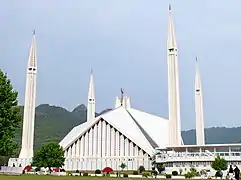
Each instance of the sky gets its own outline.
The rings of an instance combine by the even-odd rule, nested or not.
[[[93,68],[95,85],[96,105],[97,112],[107,108],[114,108],[115,97],[120,95],[120,88],[124,88],[125,94],[131,98],[131,107],[163,117],[168,117],[167,71],[166,48],[168,17],[168,4],[172,4],[173,15],[179,55],[180,96],[181,106],[181,125],[183,130],[195,128],[194,80],[195,70],[195,58],[198,56],[203,89],[204,113],[205,127],[218,126],[232,127],[241,125],[241,25],[240,21],[241,13],[241,0],[188,0],[184,2],[179,0],[73,0],[23,0],[19,1],[9,0],[3,0],[0,6],[0,68],[7,73],[14,87],[19,93],[19,103],[23,104],[24,98],[26,71],[30,44],[33,30],[36,30],[38,66],[37,85],[37,104],[49,104],[63,107],[71,111],[77,105],[87,103],[90,69]]]

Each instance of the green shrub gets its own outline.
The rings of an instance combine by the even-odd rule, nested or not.
[[[148,172],[142,172],[142,176],[148,178],[146,177],[150,176],[150,173]]]
[[[191,179],[193,177],[191,173],[190,172],[186,172],[188,173],[184,174],[185,179]]]
[[[133,171],[133,175],[138,175],[138,171]]]
[[[89,173],[85,172],[84,171],[83,176],[88,176],[88,174]]]
[[[158,172],[155,170],[153,170],[152,173],[155,177],[156,176],[158,175]]]
[[[161,172],[165,171],[165,166],[161,163],[157,164],[156,163],[156,167],[159,173],[163,173]]]
[[[176,171],[172,171],[172,175],[175,176],[179,175],[178,174],[178,172]]]
[[[76,170],[76,173],[79,173],[79,170]]]
[[[123,177],[126,178],[128,177],[128,174],[124,173],[126,174],[123,174]]]
[[[35,171],[38,172],[40,171],[40,168],[36,167],[38,168],[35,168]]]
[[[200,175],[199,174],[199,173],[195,168],[191,168],[190,171],[192,173],[193,177],[196,176]]]
[[[170,174],[166,174],[166,179],[171,179],[172,175]]]
[[[101,170],[97,169],[96,171],[95,169],[95,174],[101,174]]]
[[[138,170],[139,170],[140,173],[144,172],[145,170],[144,166],[140,166]]]
[[[184,175],[186,179],[190,179],[194,177],[199,175],[199,173],[196,169],[192,168],[191,168],[189,172],[188,172]]]

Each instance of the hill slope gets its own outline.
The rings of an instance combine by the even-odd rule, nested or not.
[[[60,142],[65,135],[75,126],[87,121],[86,120],[87,112],[87,108],[83,104],[78,106],[71,112],[61,107],[53,106],[47,104],[43,104],[36,107],[35,135],[34,144],[34,149],[39,148],[42,144],[53,141]],[[241,138],[241,127],[233,128],[217,127],[215,128],[209,128],[205,129],[206,141],[208,144],[213,143],[231,143],[240,142]],[[183,131],[182,135],[185,144],[195,144],[195,130],[191,130],[187,131]],[[20,147],[21,141],[21,129],[19,129],[16,134],[16,141]],[[97,114],[101,114],[112,109],[107,109]],[[22,106],[21,114],[23,114],[23,108]]]

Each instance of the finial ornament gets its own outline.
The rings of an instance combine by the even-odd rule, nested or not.
[[[198,57],[196,55],[196,63],[198,61]]]
[[[91,67],[91,74],[93,74],[93,69]]]
[[[171,4],[169,4],[169,11],[171,11]]]
[[[35,28],[33,31],[33,35],[35,35]]]
[[[124,94],[124,90],[125,89],[121,88],[121,107],[123,104],[123,100]]]

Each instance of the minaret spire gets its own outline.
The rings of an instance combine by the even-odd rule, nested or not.
[[[87,122],[90,122],[94,120],[95,116],[95,100],[94,85],[93,70],[91,67],[90,81],[89,85],[88,100],[87,115]]]
[[[199,70],[197,56],[196,58],[196,65],[195,82],[195,103],[196,121],[196,144],[199,145],[205,145],[205,139],[204,126],[203,109],[203,103],[202,90],[201,79]]]
[[[36,47],[35,36],[35,31],[34,31],[30,48],[27,71],[26,84],[25,94],[24,113],[23,125],[22,138],[22,145],[20,153],[19,158],[30,159],[33,157],[33,152],[34,132],[35,111],[36,91],[36,85],[37,65]]]
[[[181,139],[180,115],[180,100],[179,83],[178,62],[178,52],[176,40],[175,36],[174,25],[172,16],[171,5],[169,5],[168,35],[167,42],[167,54],[168,74],[168,92],[169,112],[169,145],[172,146],[176,146],[181,145],[182,140]]]

